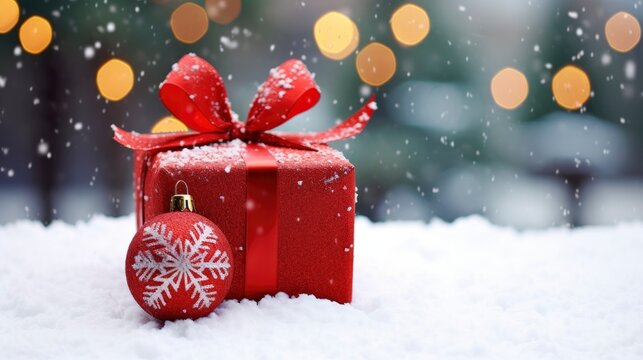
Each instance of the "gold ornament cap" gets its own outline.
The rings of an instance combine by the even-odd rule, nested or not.
[[[189,194],[188,186],[186,182],[182,180],[178,180],[175,185],[175,194],[172,196],[170,204],[170,211],[173,212],[177,211],[180,212],[186,211],[195,212],[194,198]],[[178,188],[181,183],[185,186],[185,193],[178,194]]]

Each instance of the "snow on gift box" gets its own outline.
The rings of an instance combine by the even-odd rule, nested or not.
[[[373,98],[348,119],[323,132],[286,134],[268,131],[314,106],[320,98],[320,92],[307,68],[298,60],[289,60],[271,71],[269,77],[259,88],[245,123],[233,118],[222,79],[215,69],[203,59],[191,54],[185,56],[175,65],[160,88],[160,98],[171,113],[195,131],[167,134],[135,134],[113,127],[116,141],[136,151],[134,172],[137,225],[166,211],[166,202],[177,180],[182,179],[189,183],[191,192],[202,204],[196,212],[218,224],[230,243],[235,269],[228,298],[246,298],[255,299],[282,291],[290,295],[309,294],[343,303],[349,303],[352,297],[353,245],[355,186],[354,167],[338,152],[325,143],[355,136],[363,130],[377,107]]]

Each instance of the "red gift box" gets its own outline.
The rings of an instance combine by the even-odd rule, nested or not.
[[[215,222],[225,234],[232,247],[235,265],[232,286],[227,297],[259,299],[264,295],[283,291],[290,295],[309,294],[343,303],[351,302],[352,294],[353,242],[355,190],[354,167],[338,152],[324,143],[354,136],[362,131],[376,107],[372,98],[350,118],[330,129],[319,133],[282,134],[267,131],[315,105],[321,96],[312,76],[299,60],[290,60],[273,70],[253,101],[246,124],[232,117],[222,79],[212,66],[198,56],[186,55],[175,65],[160,89],[161,99],[171,112],[195,131],[169,134],[136,134],[114,127],[116,142],[135,150],[135,195],[138,227],[148,219],[168,211],[168,203],[178,179],[185,181],[195,199],[197,212]]]

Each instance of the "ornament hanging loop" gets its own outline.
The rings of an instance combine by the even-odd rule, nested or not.
[[[185,211],[195,212],[194,198],[189,194],[188,184],[184,181],[180,180],[175,183],[175,192],[171,199],[170,206],[170,211],[176,211],[180,212]],[[179,194],[179,184],[183,184],[185,188],[185,193]]]
[[[173,194],[178,195],[179,193],[179,192],[178,188],[180,184],[183,184],[185,188],[185,194],[188,194],[189,196],[189,189],[187,183],[183,180],[178,180],[175,184],[175,193]]]

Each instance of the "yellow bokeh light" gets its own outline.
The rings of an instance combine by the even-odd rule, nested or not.
[[[392,15],[390,21],[392,31],[395,38],[399,43],[405,46],[412,46],[416,45],[424,39],[428,34],[430,30],[430,20],[426,11],[420,7],[414,4],[406,4],[399,7]]]
[[[581,108],[588,99],[591,92],[591,85],[588,75],[581,69],[572,65],[567,65],[558,71],[554,76],[552,82],[552,89],[555,100],[562,107],[571,110],[575,110]]]
[[[53,32],[51,25],[47,20],[39,16],[32,16],[25,21],[21,26],[19,32],[19,36],[20,42],[25,51],[32,54],[38,54],[45,50],[48,47],[52,40]]]
[[[224,25],[228,24],[235,20],[240,14],[241,10],[241,0],[205,0],[205,9],[209,18],[213,21],[219,24]]]
[[[529,88],[527,79],[523,73],[513,68],[507,67],[496,73],[491,82],[491,93],[494,100],[500,107],[511,110],[514,109],[523,103],[528,96]]]
[[[363,82],[373,86],[381,86],[391,79],[395,73],[396,69],[396,59],[392,50],[381,43],[374,42],[369,44],[360,51],[356,58],[356,67],[359,75]]]
[[[359,32],[355,24],[350,18],[345,15],[335,11],[332,11],[325,14],[318,19],[314,26],[314,38],[321,53],[328,58],[335,60],[342,60],[354,52],[358,45],[359,41]]]
[[[196,42],[204,36],[208,29],[208,16],[204,8],[192,2],[187,2],[177,7],[173,12],[171,16],[170,25],[172,31],[176,39],[184,43],[191,44]]]
[[[641,36],[641,28],[637,19],[632,15],[626,12],[619,12],[609,18],[605,25],[605,36],[610,47],[619,52],[627,52],[634,48],[640,40]]]
[[[15,0],[0,0],[0,35],[9,32],[17,23],[19,19],[19,7]]]
[[[153,126],[151,130],[152,133],[164,133],[181,132],[185,132],[190,130],[184,123],[177,119],[171,116],[167,116],[156,122]]]
[[[101,66],[96,75],[96,81],[100,94],[105,98],[112,101],[119,101],[129,94],[133,87],[134,83],[134,72],[129,64],[119,59],[111,59]]]

